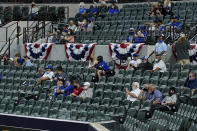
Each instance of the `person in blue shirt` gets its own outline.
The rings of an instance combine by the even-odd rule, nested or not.
[[[99,10],[96,2],[94,2],[94,4],[89,8],[89,12],[94,15],[96,16],[98,14]]]
[[[106,62],[104,61],[102,56],[98,56],[97,58],[97,62],[98,62],[96,66],[97,70],[98,79],[100,79],[100,78],[102,74],[106,74],[106,72],[110,70],[110,69]]]
[[[158,42],[156,43],[154,51],[155,55],[160,55],[162,60],[163,60],[165,63],[166,59],[167,45],[166,44],[163,40],[163,36],[160,36]]]
[[[65,89],[64,82],[62,79],[59,79],[57,83],[57,85],[54,89],[54,95],[57,97],[60,93],[61,95],[61,91]]]
[[[30,60],[28,56],[24,56],[23,59],[24,57],[24,61],[23,66],[28,67],[34,66],[34,65]]]
[[[111,7],[109,9],[108,13],[111,14],[119,14],[120,13],[118,7],[115,3],[115,1],[113,1]]]
[[[143,26],[141,26],[140,29],[135,36],[134,43],[144,43],[145,42],[146,34],[145,27]]]
[[[173,31],[175,31],[180,32],[182,28],[182,25],[180,21],[179,22],[179,17],[178,16],[174,16],[171,20],[170,24],[169,22],[167,26],[168,28],[168,30]]]
[[[19,66],[23,65],[24,61],[23,57],[19,54],[16,54],[15,57],[14,62],[15,66]]]
[[[81,2],[79,6],[80,6],[79,10],[79,14],[85,14],[87,9],[83,6],[85,5],[84,2]]]
[[[135,32],[134,33],[134,28],[130,28],[129,36],[127,37],[126,42],[128,42],[132,43],[134,38]]]
[[[183,88],[181,89],[184,89],[184,87],[189,88],[192,90],[192,95],[195,89],[196,91],[197,87],[197,80],[196,76],[194,72],[190,72],[189,75],[189,76],[186,81]]]

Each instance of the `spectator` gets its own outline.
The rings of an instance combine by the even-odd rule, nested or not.
[[[102,0],[101,5],[99,8],[99,16],[101,17],[105,17],[108,11],[108,8],[105,2],[103,1]]]
[[[178,16],[174,16],[171,20],[171,21],[172,22],[168,23],[167,27],[169,31],[174,31],[172,32],[176,31],[174,32],[180,32],[182,28],[182,25],[180,21],[179,22],[179,17]]]
[[[116,6],[115,1],[113,1],[111,7],[109,9],[108,14],[119,14],[119,10],[117,4]]]
[[[155,16],[153,15],[160,16],[161,16],[161,11],[159,6],[158,3],[157,3],[153,4],[153,5],[151,9],[151,12],[149,14],[150,17]]]
[[[148,70],[149,72],[153,72],[158,71],[162,73],[166,71],[167,71],[165,63],[164,63],[162,59],[161,61],[161,56],[160,55],[156,55],[155,64],[153,65],[153,69],[152,70]]]
[[[90,32],[93,31],[94,24],[93,19],[91,16],[88,20],[88,24],[87,27],[86,32]]]
[[[55,43],[59,43],[60,41],[60,36],[61,38],[60,31],[61,30],[57,30],[53,37],[52,42]]]
[[[86,10],[88,10],[83,6],[85,6],[84,2],[80,2],[80,3],[79,7],[80,5],[79,12],[79,13],[85,15],[86,14]]]
[[[195,73],[191,72],[190,71],[189,76],[186,81],[183,87],[182,86],[182,90],[185,88],[190,88],[192,90],[192,94],[195,92],[193,91],[197,89],[197,79]]]
[[[69,29],[66,37],[65,36],[65,41],[70,43],[74,43],[75,39],[74,38],[74,34],[73,30]]]
[[[20,54],[16,54],[15,56],[14,63],[15,66],[19,66],[23,65],[24,61],[24,60],[21,56]]]
[[[151,102],[153,106],[160,105],[160,104],[162,100],[162,93],[158,90],[157,90],[153,84],[150,84],[148,88],[148,93],[149,91],[148,96],[149,97],[147,97],[150,102]]]
[[[146,34],[145,27],[143,26],[141,26],[140,29],[135,36],[134,43],[144,43],[145,42]]]
[[[74,98],[78,96],[82,93],[83,89],[80,85],[78,80],[75,80],[75,83],[73,84],[74,86],[73,94],[72,92],[71,94]]]
[[[38,77],[39,79],[44,75],[45,71],[44,72],[43,68],[39,68],[38,70],[39,76]]]
[[[177,61],[180,65],[181,63],[181,67],[182,69],[183,65],[188,64],[190,64],[189,55],[190,44],[189,41],[186,40],[186,38],[185,34],[181,34],[179,39],[178,40],[175,44],[175,47],[174,48],[176,53],[177,59],[179,61]]]
[[[24,56],[23,59],[24,57],[24,61],[23,66],[28,67],[34,66],[34,65],[30,60],[28,56]]]
[[[3,65],[8,65],[9,63],[9,59],[7,54],[4,54],[3,57]]]
[[[58,91],[58,92],[63,94],[63,96],[67,96],[73,93],[74,89],[73,83],[75,83],[75,80],[71,80],[71,82],[67,82],[66,86],[67,85],[68,86],[63,89],[59,90]]]
[[[162,13],[164,16],[168,15],[173,16],[174,15],[172,11],[171,10],[171,4],[170,0],[165,0],[164,3]]]
[[[81,96],[84,101],[86,98],[92,98],[93,94],[93,87],[92,89],[89,82],[85,82],[83,85],[83,90],[80,95],[80,98]]]
[[[94,17],[95,15],[96,17],[99,12],[99,10],[96,2],[93,2],[95,3],[91,6],[89,10],[92,15],[93,13]]]
[[[69,22],[68,29],[70,29],[74,32],[78,31],[77,30],[77,26],[75,25],[73,20],[70,20]]]
[[[36,19],[37,18],[39,9],[38,8],[34,2],[32,2],[31,7],[28,18],[28,22],[29,21],[33,19]]]
[[[96,63],[97,72],[98,80],[100,80],[101,75],[105,75],[107,72],[107,71],[111,70],[110,69],[106,62],[104,61],[102,56],[98,56],[97,59],[97,65]]]
[[[138,58],[138,54],[136,53],[134,53],[133,56],[133,60],[130,61],[128,66],[126,70],[133,69],[137,69],[140,63],[142,62],[141,59]]]
[[[141,59],[142,61],[139,65],[137,69],[139,69],[143,71],[150,70],[154,69],[153,68],[153,65],[152,64],[148,62],[148,60],[146,56],[143,56]]]
[[[134,33],[134,28],[130,28],[130,30],[128,38],[127,37],[126,42],[128,42],[132,43],[134,38],[135,32]]]
[[[68,32],[68,25],[64,25],[63,27],[62,34],[64,37]]]
[[[45,43],[52,43],[53,37],[53,36],[49,30],[47,33],[47,38],[45,39]]]
[[[57,85],[54,89],[54,95],[57,97],[60,93],[61,95],[61,90],[64,90],[65,88],[63,79],[59,79],[57,83]]]
[[[141,89],[143,90],[141,90],[139,95],[138,96],[138,101],[139,99],[142,103],[142,104],[147,100],[148,94],[149,84],[145,84],[144,86],[145,87]]]
[[[163,40],[163,38],[164,37],[160,36],[158,41],[155,46],[155,50],[154,51],[155,55],[160,55],[162,60],[163,60],[165,63],[166,59],[167,45],[166,44]]]
[[[88,69],[92,69],[96,64],[96,57],[93,53],[90,58],[89,63]]]
[[[164,98],[161,103],[162,107],[159,108],[159,110],[164,111],[176,111],[177,94],[176,96],[175,92],[175,88],[173,87],[171,87],[169,91],[169,95]]]
[[[40,84],[44,81],[48,80],[52,81],[53,80],[54,72],[52,71],[52,67],[53,66],[49,65],[47,66],[46,67],[46,71],[42,77],[37,81],[37,84]]]
[[[53,80],[57,82],[57,81],[61,79],[64,81],[62,82],[67,82],[68,81],[68,77],[66,73],[62,71],[64,70],[61,68],[63,67],[59,66],[56,68],[56,73],[54,79]]]
[[[141,91],[139,88],[139,83],[137,82],[133,82],[132,85],[132,90],[133,91],[129,92],[128,88],[125,88],[126,96],[127,96],[127,100],[131,101],[132,102],[136,101]]]

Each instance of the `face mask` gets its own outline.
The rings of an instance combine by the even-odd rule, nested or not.
[[[86,90],[87,88],[88,90],[88,86],[87,86],[82,87]]]
[[[194,79],[190,78],[189,77],[189,81],[192,81]]]
[[[148,92],[148,89],[142,89],[147,92]]]
[[[155,59],[155,62],[158,62],[158,59]]]
[[[70,35],[70,32],[66,33],[69,35]]]
[[[159,40],[159,43],[162,43],[162,40]]]
[[[74,86],[74,88],[78,88],[78,86]]]
[[[130,32],[130,35],[134,35],[134,32]]]

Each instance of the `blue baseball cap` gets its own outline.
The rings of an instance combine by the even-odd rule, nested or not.
[[[44,68],[47,69],[52,69],[53,68],[52,65],[48,65]]]
[[[138,55],[139,54],[135,53],[134,52],[133,57],[138,57]]]
[[[177,16],[173,16],[173,19],[175,19],[179,20],[179,17]]]
[[[143,60],[148,59],[146,58],[148,57],[144,56],[140,59]]]

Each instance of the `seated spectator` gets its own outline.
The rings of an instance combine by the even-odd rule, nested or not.
[[[61,30],[57,30],[53,37],[52,42],[55,43],[59,43],[60,41],[60,36],[61,38],[60,31]]]
[[[175,92],[175,88],[173,87],[171,87],[169,91],[169,95],[164,98],[161,103],[162,107],[159,108],[159,110],[164,111],[176,111],[177,94],[176,96]]]
[[[97,60],[96,62],[96,57],[93,53],[90,58],[89,63],[88,69],[90,69],[94,68],[94,65],[95,67]]]
[[[105,75],[107,72],[107,71],[111,70],[110,69],[106,62],[104,61],[102,56],[98,56],[97,59],[97,64],[94,66],[97,68],[97,72],[98,80],[100,80],[101,75]]]
[[[162,73],[166,71],[167,71],[167,69],[165,63],[164,63],[162,59],[161,61],[161,56],[160,55],[156,55],[155,64],[153,65],[153,69],[152,70],[148,70],[149,72],[153,72],[158,71]]]
[[[149,100],[152,104],[153,105],[155,106],[159,104],[159,106],[162,100],[162,93],[158,90],[157,90],[153,84],[150,84],[148,88],[148,93],[149,91],[148,95],[147,100]]]
[[[87,29],[84,31],[89,32],[93,31],[94,24],[93,19],[91,16],[89,19],[88,17],[88,20]]]
[[[115,1],[113,1],[111,7],[109,9],[108,14],[119,14],[120,13],[118,7],[115,3]]]
[[[138,34],[135,34],[134,44],[135,43],[144,43],[145,42],[146,34],[145,28],[143,25],[141,28],[140,26],[140,30],[136,33]]]
[[[77,26],[75,25],[73,20],[70,20],[69,22],[68,29],[70,29],[74,32],[78,31],[77,30]]]
[[[153,69],[153,65],[152,64],[148,62],[148,60],[146,56],[143,56],[141,59],[142,61],[137,68],[138,69],[143,70],[141,71],[152,70]]]
[[[175,44],[174,48],[176,53],[177,61],[177,63],[181,64],[181,67],[182,69],[185,64],[190,64],[189,55],[190,43],[186,38],[185,34],[181,34],[179,39],[178,40]]]
[[[126,70],[133,69],[137,69],[140,63],[142,62],[141,59],[138,58],[138,54],[134,53],[136,54],[133,54],[133,60],[130,61],[128,66]]]
[[[95,15],[96,17],[99,12],[99,10],[96,2],[94,2],[94,4],[90,6],[89,10],[92,15],[93,13],[94,17]]]
[[[53,36],[49,30],[47,33],[47,38],[45,39],[45,43],[52,43],[53,37]]]
[[[137,82],[133,82],[132,85],[132,90],[133,91],[129,92],[128,88],[125,88],[126,96],[127,96],[127,100],[131,101],[132,102],[136,101],[141,91],[139,88],[139,83]]]
[[[33,64],[28,56],[25,56],[23,57],[24,61],[23,66],[28,67],[34,66],[34,64]]]
[[[44,72],[43,68],[39,68],[38,70],[39,76],[38,77],[39,79],[44,75],[45,71]]]
[[[57,85],[54,89],[54,95],[57,97],[60,93],[61,95],[61,90],[64,90],[65,88],[63,79],[59,79],[57,82]]]
[[[161,10],[158,3],[156,3],[152,5],[151,12],[149,14],[150,17],[155,16],[153,15],[160,16],[161,16]]]
[[[62,67],[60,66],[56,68],[56,72],[55,76],[53,80],[57,82],[57,81],[61,79],[65,82],[69,81],[68,80],[68,77],[66,73],[64,72],[63,71]]]
[[[15,55],[14,64],[15,66],[19,66],[23,65],[24,61],[23,57],[19,54],[17,54]]]
[[[161,56],[161,58],[165,63],[166,59],[167,45],[166,44],[163,40],[163,36],[160,36],[158,42],[156,43],[154,51],[155,55],[157,54]]]
[[[33,20],[37,18],[39,9],[38,8],[34,2],[32,2],[31,7],[29,11],[28,21],[31,21],[33,18]]]
[[[101,17],[105,17],[108,11],[108,8],[105,2],[103,0],[101,3],[101,6],[99,6],[99,16]]]
[[[171,4],[170,0],[165,0],[163,6],[162,14],[165,16],[168,15],[173,16],[174,15],[172,11],[171,10]]]
[[[60,91],[62,94],[63,92],[64,97],[65,96],[71,95],[74,91],[74,84],[76,86],[78,84],[78,80],[70,80],[72,81],[67,83],[67,87]]]
[[[8,65],[9,63],[9,58],[7,54],[3,54],[3,65]]]
[[[52,81],[53,80],[54,72],[52,71],[52,67],[53,66],[50,65],[46,66],[46,72],[44,72],[44,74],[37,82],[37,84],[40,84],[44,81],[48,80]]]
[[[182,25],[180,21],[179,22],[179,17],[178,16],[174,16],[171,20],[170,24],[169,22],[167,26],[169,31],[171,31],[180,32],[182,28]]]
[[[130,28],[130,30],[128,38],[127,37],[126,42],[128,42],[132,43],[134,38],[135,32],[134,33],[134,28]]]
[[[65,38],[65,41],[70,43],[74,43],[75,39],[74,38],[74,34],[73,30],[69,29],[67,34]]]
[[[92,98],[93,94],[93,87],[92,89],[89,82],[85,82],[83,85],[83,90],[80,95],[80,98],[81,96],[84,101],[86,98]]]
[[[64,37],[68,32],[68,25],[64,25],[63,27],[62,34]]]
[[[88,10],[83,6],[85,6],[84,2],[80,2],[80,3],[79,7],[80,5],[79,12],[79,13],[85,15],[86,14],[86,10]]]
[[[190,88],[192,90],[192,94],[195,92],[193,91],[197,89],[197,81],[196,74],[194,72],[190,72],[189,75],[189,76],[186,81],[183,87],[182,86],[182,90],[185,88]]]
[[[75,80],[74,85],[73,83],[74,88],[73,92],[71,94],[74,98],[80,95],[83,90],[83,89],[80,85],[80,84],[78,80]]]
[[[137,99],[141,101],[142,103],[142,104],[147,100],[148,94],[149,84],[145,84],[141,91],[140,90],[140,94],[139,94]]]

